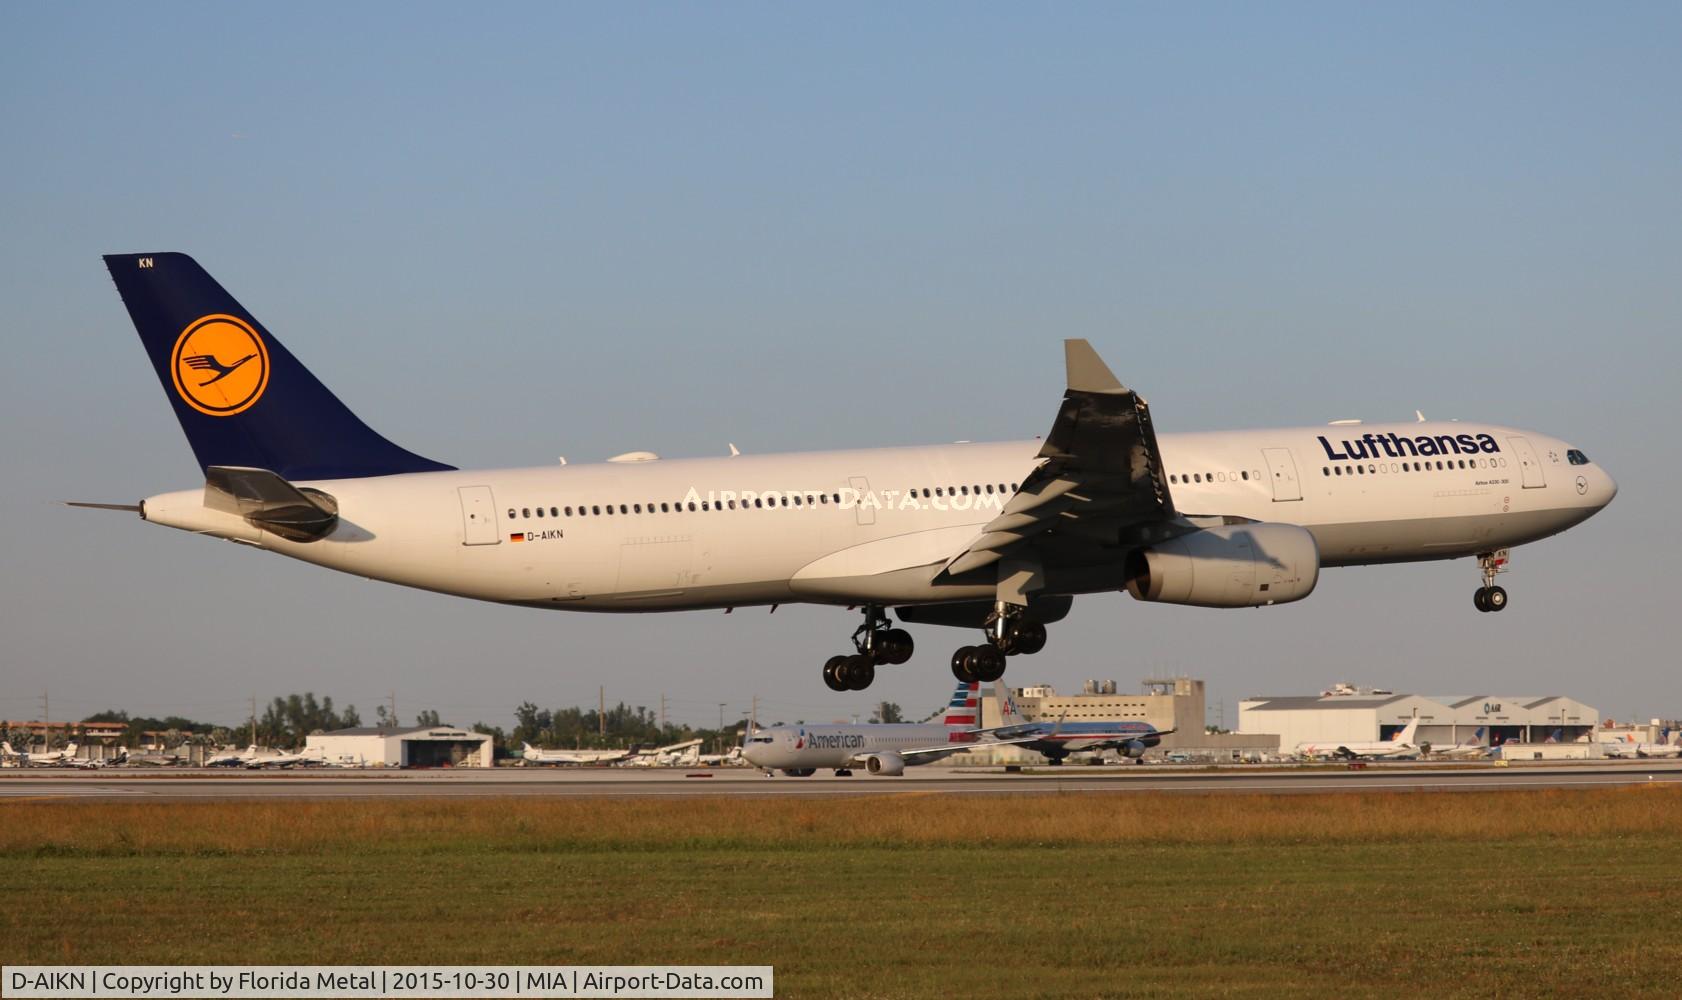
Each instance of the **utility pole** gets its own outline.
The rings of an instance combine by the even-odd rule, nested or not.
[[[605,686],[599,686],[598,691],[598,712],[599,738],[605,741]]]
[[[257,739],[256,696],[253,694],[250,699],[250,723],[251,737],[248,745],[255,746]]]
[[[396,711],[396,704],[395,691],[394,689],[389,692],[389,711],[390,723],[394,729],[398,727],[398,723]]]
[[[43,746],[46,751],[50,752],[52,748],[51,741],[50,707],[49,692],[44,689],[42,697]]]
[[[660,729],[663,736],[666,729],[667,720],[666,705],[666,696],[663,692],[660,697]]]

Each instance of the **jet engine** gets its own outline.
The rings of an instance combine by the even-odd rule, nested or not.
[[[1142,757],[1148,748],[1143,740],[1130,740],[1121,746],[1120,751],[1123,757],[1134,759],[1138,759]]]
[[[897,754],[889,752],[868,755],[865,762],[868,773],[876,775],[898,776],[904,773],[905,763],[902,757]]]
[[[1126,591],[1140,601],[1224,608],[1265,606],[1299,600],[1311,594],[1317,582],[1319,562],[1317,545],[1311,533],[1299,526],[1273,523],[1243,523],[1206,528],[1131,552],[1126,563]]]

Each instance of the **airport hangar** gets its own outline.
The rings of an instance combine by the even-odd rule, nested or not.
[[[1394,739],[1416,716],[1420,722],[1413,742],[1445,747],[1473,741],[1479,727],[1487,730],[1480,742],[1486,745],[1594,742],[1600,723],[1599,711],[1566,696],[1511,696],[1489,695],[1438,697],[1341,688],[1317,696],[1257,697],[1240,701],[1238,732],[1277,734],[1281,751],[1289,753],[1302,743],[1361,742]]]
[[[360,727],[313,734],[306,737],[305,756],[321,758],[330,763],[354,766],[421,767],[494,767],[493,736],[449,726],[426,727]]]

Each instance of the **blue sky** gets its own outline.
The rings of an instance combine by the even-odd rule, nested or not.
[[[396,688],[401,710],[436,706],[448,719],[504,721],[520,699],[558,706],[607,696],[704,723],[760,694],[779,718],[841,718],[881,697],[932,710],[948,686],[946,655],[966,634],[923,628],[919,656],[861,697],[828,693],[816,667],[844,644],[853,619],[822,608],[620,619],[482,606],[360,581],[111,517],[53,507],[62,498],[124,501],[197,482],[197,471],[98,257],[105,251],[191,252],[370,424],[421,454],[472,467],[592,460],[635,448],[676,455],[1028,437],[1049,427],[1061,385],[1060,338],[1089,337],[1167,431],[1431,416],[1497,420],[1569,438],[1613,471],[1623,490],[1615,506],[1571,534],[1517,550],[1501,617],[1474,612],[1470,563],[1329,572],[1309,602],[1266,611],[1208,612],[1086,597],[1038,658],[1012,663],[1015,684],[1186,672],[1209,679],[1212,705],[1248,694],[1315,691],[1340,678],[1429,693],[1569,693],[1613,715],[1682,715],[1682,678],[1671,643],[1670,502],[1679,493],[1676,376],[1682,320],[1682,9],[1670,4],[853,6],[391,5],[313,6],[16,4],[0,6],[0,122],[7,236],[0,253],[7,364],[0,368],[0,545],[0,717],[31,716],[45,686],[62,716],[118,707],[238,720],[245,698],[311,689],[364,709]]]

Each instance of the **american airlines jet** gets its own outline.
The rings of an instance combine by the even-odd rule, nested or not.
[[[1123,386],[1085,340],[1065,340],[1067,386],[1043,440],[675,460],[635,451],[598,464],[467,471],[408,452],[365,425],[189,256],[173,252],[106,256],[107,266],[202,470],[203,485],[150,497],[137,505],[81,504],[137,512],[146,521],[260,548],[343,572],[462,597],[545,609],[622,612],[722,609],[801,602],[853,609],[861,615],[849,652],[827,658],[822,678],[833,690],[864,690],[880,665],[905,663],[914,651],[907,623],[979,629],[981,642],[958,647],[950,662],[959,681],[997,681],[1009,655],[1036,653],[1077,596],[1125,590],[1139,601],[1217,608],[1257,607],[1302,600],[1315,589],[1321,568],[1472,557],[1482,577],[1473,602],[1481,612],[1503,610],[1508,596],[1495,582],[1511,547],[1548,537],[1586,520],[1615,497],[1613,478],[1570,443],[1533,431],[1483,423],[1429,422],[1158,435],[1143,397]]]

